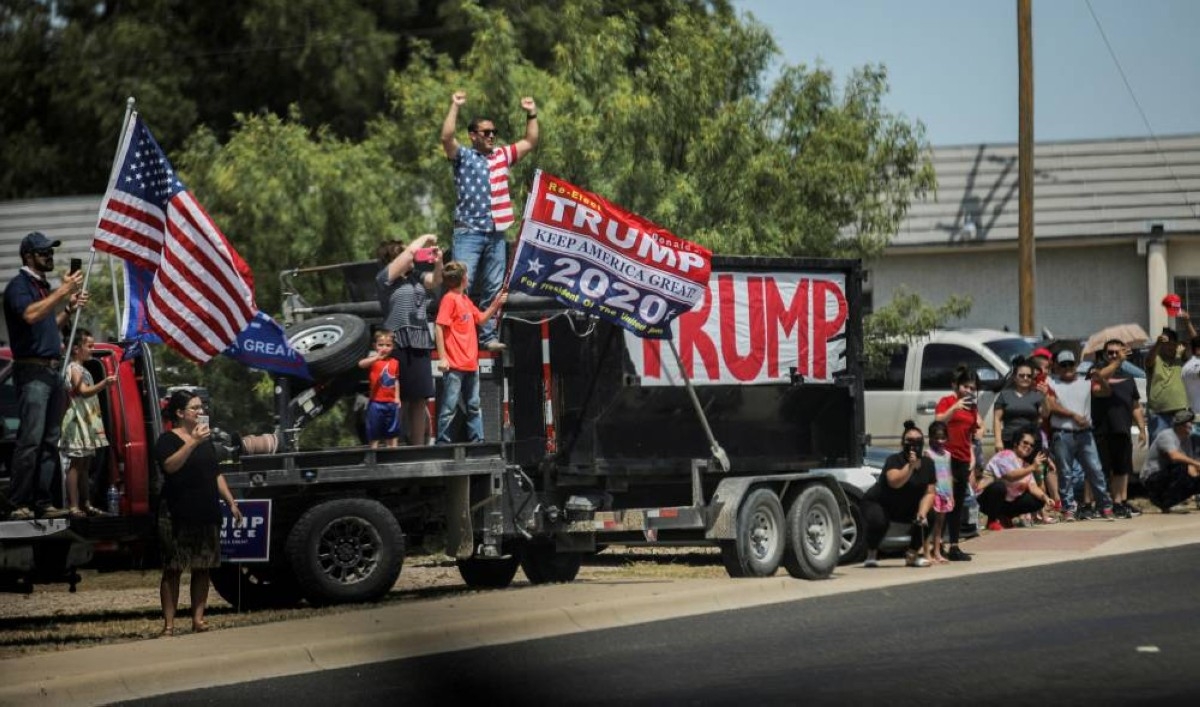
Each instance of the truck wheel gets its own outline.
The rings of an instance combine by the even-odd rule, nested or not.
[[[736,538],[720,542],[722,560],[730,577],[764,577],[773,575],[777,570],[784,554],[785,545],[784,514],[779,498],[771,489],[759,488],[752,491],[743,501],[737,515]]]
[[[519,563],[519,558],[514,555],[509,557],[491,559],[475,557],[457,560],[457,567],[462,578],[467,585],[472,588],[504,588],[510,585],[516,573]]]
[[[365,321],[358,316],[345,314],[333,314],[310,319],[293,325],[285,330],[286,339],[304,358],[310,373],[316,381],[328,379],[355,368],[364,351],[368,348],[369,329]]]
[[[210,573],[212,583],[218,594],[238,611],[287,608],[297,605],[302,599],[299,586],[287,568],[264,563],[231,563],[225,562]]]
[[[289,534],[286,547],[287,555],[305,598],[315,604],[334,604],[377,600],[388,593],[399,576],[404,557],[404,538],[399,524],[389,510],[378,502],[370,499],[353,498],[328,501],[315,506],[304,513]]]
[[[865,522],[859,504],[852,496],[849,500],[849,512],[843,515],[838,565],[854,564],[864,561],[866,554],[866,535]]]
[[[787,516],[788,548],[783,564],[792,577],[807,579],[821,579],[829,577],[838,562],[841,544],[841,518],[835,496],[827,487],[814,484],[804,489],[793,502]]]
[[[582,564],[582,554],[575,552],[558,553],[553,544],[529,544],[523,550],[520,557],[520,565],[530,583],[535,585],[549,583],[564,583],[574,581]]]

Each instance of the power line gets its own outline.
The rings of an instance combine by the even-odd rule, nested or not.
[[[1092,5],[1090,0],[1084,0],[1103,41],[1146,128],[1164,165],[1181,192],[1184,204],[1196,218],[1200,218],[1200,211],[1197,210],[1197,206],[1189,201],[1188,194],[1166,157],[1164,152],[1145,112],[1140,103],[1122,66]]]

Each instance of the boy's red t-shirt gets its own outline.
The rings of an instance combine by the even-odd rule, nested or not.
[[[483,314],[465,294],[451,290],[443,295],[435,323],[441,328],[445,344],[446,357],[450,370],[469,372],[478,370],[478,338],[475,326],[483,321]]]
[[[370,400],[374,402],[397,403],[399,399],[397,394],[399,371],[399,360],[389,357],[377,360],[373,363],[369,372],[370,392]]]
[[[972,409],[959,408],[947,421],[948,437],[946,447],[952,458],[959,461],[970,462],[973,444],[973,435],[977,426],[977,412]],[[958,398],[954,393],[939,399],[934,413],[940,415],[954,405]]]

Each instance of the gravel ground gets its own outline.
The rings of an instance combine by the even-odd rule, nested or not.
[[[76,593],[70,593],[66,585],[38,585],[30,595],[0,593],[0,660],[43,651],[64,650],[99,644],[153,638],[162,624],[158,592],[159,573],[153,570],[104,572],[83,569]],[[577,581],[583,582],[615,578],[689,578],[726,576],[715,548],[611,548],[593,557],[581,570]],[[407,557],[398,582],[383,602],[429,600],[473,591],[465,587],[452,558],[431,555]],[[287,610],[238,613],[214,591],[210,591],[207,617],[214,628],[229,628],[359,609],[370,605],[355,605],[317,609],[305,606]],[[518,572],[512,590],[528,585],[522,573]],[[176,625],[178,631],[185,630],[188,620],[184,612]],[[185,612],[188,576],[183,577],[181,585]]]

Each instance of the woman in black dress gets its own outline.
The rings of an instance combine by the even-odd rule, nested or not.
[[[164,622],[162,636],[171,636],[174,632],[174,619],[178,604],[181,573],[188,568],[191,573],[190,586],[193,633],[209,630],[203,617],[208,595],[210,570],[220,565],[219,529],[221,520],[219,500],[223,498],[229,506],[236,522],[241,522],[242,514],[223,477],[219,472],[216,450],[210,439],[211,432],[201,399],[190,391],[178,391],[169,398],[163,417],[174,426],[158,438],[155,447],[155,457],[163,474],[162,499],[159,511],[159,530],[163,567],[160,590]]]

